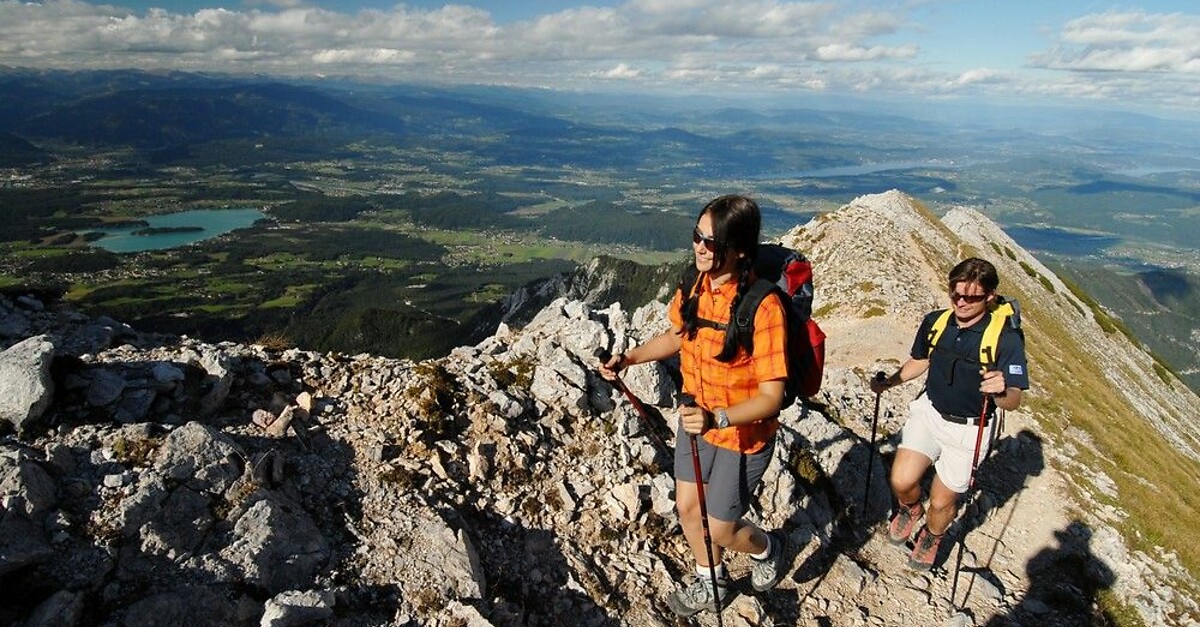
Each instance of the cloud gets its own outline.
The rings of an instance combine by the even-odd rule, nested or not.
[[[641,70],[631,67],[624,63],[621,63],[616,66],[608,70],[597,74],[601,77],[609,79],[631,79],[638,78],[642,74]]]
[[[960,85],[987,84],[998,84],[1008,81],[1008,76],[1004,73],[985,68],[977,68],[961,73],[952,83]]]
[[[1180,14],[1149,14],[1141,12],[1106,12],[1082,17],[1068,22],[1062,30],[1059,45],[1050,50],[1031,56],[1030,63],[1036,67],[1076,71],[1200,73],[1200,17]]]
[[[890,58],[895,59],[911,58],[917,55],[918,49],[915,45],[895,47],[876,46],[866,47],[843,44],[830,44],[821,46],[816,51],[815,58],[824,61],[870,61]]]
[[[1084,98],[1122,98],[1121,90],[1172,103],[1199,97],[1200,85],[1182,78],[1200,74],[1200,17],[1115,11],[1082,16],[1061,25],[1049,49],[1029,55],[1026,71],[938,70],[922,47],[936,31],[919,20],[921,1],[895,2],[893,10],[859,10],[859,3],[770,0],[630,0],[610,6],[582,6],[543,14],[521,22],[499,23],[484,9],[458,4],[426,9],[399,3],[389,8],[340,11],[320,8],[308,0],[250,0],[239,9],[208,8],[190,13],[153,9],[138,13],[112,5],[73,0],[0,0],[0,64],[67,69],[162,68],[303,76],[349,76],[386,81],[440,81],[573,88],[628,84],[663,90],[854,91],[940,96],[1002,92],[1012,95],[1051,93]],[[1171,76],[1172,81],[1138,82],[1136,78],[1117,80],[1113,73]],[[1183,92],[1167,94],[1166,85]]]
[[[684,58],[707,58],[709,63],[756,65],[790,59],[789,63],[912,57],[914,46],[882,46],[869,40],[894,31],[903,20],[875,12],[867,14],[843,13],[833,4],[763,0],[733,4],[719,0],[634,0],[611,8],[581,7],[543,15],[527,22],[498,26],[485,10],[452,4],[429,10],[398,5],[392,9],[339,13],[288,0],[263,0],[248,10],[206,9],[189,14],[153,9],[139,15],[111,6],[71,0],[49,0],[39,4],[0,0],[0,64],[40,59],[43,65],[61,67],[169,66],[183,55],[200,64],[206,52],[235,49],[246,53],[247,68],[215,66],[210,69],[255,71],[250,59],[273,60],[273,69],[304,73],[308,59],[344,64],[343,71],[353,73],[359,63],[373,66],[388,58],[430,69],[484,58],[499,63],[593,62],[607,65],[626,59],[675,63]],[[477,70],[482,76],[515,69],[481,65]]]

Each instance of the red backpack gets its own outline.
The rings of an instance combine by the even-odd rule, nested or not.
[[[819,391],[822,379],[825,356],[825,334],[811,317],[813,293],[812,265],[802,253],[778,244],[759,244],[754,269],[757,280],[748,290],[734,315],[733,320],[739,343],[749,354],[753,354],[754,316],[762,300],[771,292],[778,293],[784,305],[787,321],[787,378],[782,409],[791,406],[798,397],[811,397]],[[685,274],[681,287],[686,295],[695,289],[695,284],[699,277],[695,267],[691,266]],[[701,319],[698,324],[730,332],[728,325]]]

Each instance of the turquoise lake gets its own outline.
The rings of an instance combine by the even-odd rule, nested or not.
[[[135,231],[146,229],[144,225],[106,229],[90,229],[89,232],[98,232],[106,234],[91,244],[114,253],[126,253],[175,248],[212,238],[235,230],[253,225],[255,221],[267,217],[262,211],[251,209],[229,209],[225,210],[197,210],[153,216],[142,218],[150,228],[166,228],[195,227],[203,230],[183,232],[135,235]]]

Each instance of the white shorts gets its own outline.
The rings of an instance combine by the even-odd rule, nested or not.
[[[979,427],[975,425],[958,424],[944,419],[931,403],[926,394],[922,394],[909,404],[909,417],[902,430],[902,438],[898,448],[905,448],[921,453],[933,461],[936,474],[947,488],[959,494],[966,492],[970,483],[972,464]],[[978,458],[980,463],[986,458],[990,439],[989,434],[993,426],[989,421],[981,440]]]

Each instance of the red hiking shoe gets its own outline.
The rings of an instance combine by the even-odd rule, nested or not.
[[[896,545],[902,545],[908,542],[916,528],[917,523],[925,512],[922,502],[918,502],[910,506],[898,503],[898,510],[890,521],[888,529],[889,541]]]
[[[932,568],[935,562],[940,544],[944,535],[933,535],[926,526],[922,526],[909,559],[909,564],[911,568],[919,570],[928,570]]]

